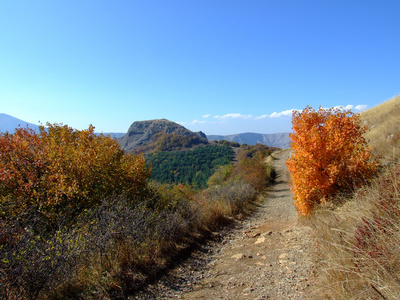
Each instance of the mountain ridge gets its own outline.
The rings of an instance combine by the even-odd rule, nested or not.
[[[198,134],[209,141],[220,140],[225,140],[234,142],[238,142],[240,144],[247,143],[245,144],[253,145],[259,143],[264,144],[270,147],[287,148],[290,146],[289,143],[290,141],[288,137],[289,133],[283,133],[265,134],[249,132],[236,134],[226,135],[206,135],[202,132]],[[40,125],[33,124],[4,113],[0,113],[0,132],[8,132],[12,133],[16,128],[20,127],[25,128],[27,126],[35,131],[38,131]],[[117,138],[121,142],[121,141],[127,133],[115,132],[100,132],[104,135],[108,135],[113,138]],[[176,123],[175,123],[183,128],[187,129],[186,128]],[[155,120],[147,120],[150,121],[157,121]],[[160,120],[167,120],[165,119],[157,119]],[[99,132],[95,134],[101,134]]]
[[[240,144],[245,144],[254,145],[258,143],[264,144],[270,147],[276,147],[284,149],[290,147],[290,142],[289,133],[286,132],[282,133],[264,134],[248,132],[243,133],[227,135],[207,135],[207,137],[210,141],[217,140],[217,141],[222,140],[226,140],[232,142],[236,142]]]
[[[39,131],[39,125],[37,125],[27,122],[4,113],[0,113],[0,132],[7,132],[11,133],[15,131],[15,129],[20,127],[23,128],[29,127],[31,129],[35,131]]]

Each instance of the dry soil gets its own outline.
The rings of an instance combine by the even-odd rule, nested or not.
[[[290,149],[275,152],[269,159],[277,171],[277,179],[252,216],[238,223],[232,228],[216,236],[219,240],[208,244],[194,252],[191,258],[187,260],[135,298],[140,299],[316,299],[313,286],[316,279],[314,267],[314,250],[311,228],[302,224],[298,218],[293,205],[293,198],[288,185],[289,177],[285,163],[290,154]]]

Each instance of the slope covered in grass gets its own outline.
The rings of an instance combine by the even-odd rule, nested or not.
[[[384,161],[390,161],[394,158],[399,155],[398,150],[400,142],[400,95],[394,98],[385,102],[362,113],[361,114],[361,119],[364,125],[368,125],[369,129],[365,136],[369,141],[372,149],[375,154],[383,157]]]
[[[397,299],[400,294],[400,185],[399,140],[400,97],[396,97],[363,113],[360,119],[371,128],[366,134],[374,154],[381,156],[382,167],[378,175],[369,183],[351,193],[338,196],[333,201],[320,206],[308,221],[315,231],[318,248],[316,250],[319,256],[318,268],[320,281],[319,290],[329,299]]]

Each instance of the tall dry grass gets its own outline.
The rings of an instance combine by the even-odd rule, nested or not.
[[[199,217],[199,226],[207,229],[208,230],[215,230],[224,225],[231,223],[236,218],[241,218],[254,210],[254,204],[259,197],[259,192],[252,186],[247,183],[240,181],[232,180],[222,185],[214,185],[196,195],[196,202],[200,204],[200,207],[207,208],[204,209]]]
[[[350,199],[342,198],[336,207],[328,204],[319,208],[311,218],[310,223],[314,227],[318,244],[319,265],[321,270],[319,291],[327,298],[332,299],[398,299],[400,294],[400,167],[399,163],[394,163],[383,171],[371,184],[356,191]]]
[[[361,113],[361,120],[363,125],[368,125],[369,130],[364,136],[369,140],[369,144],[374,154],[381,157],[383,163],[390,163],[398,157],[400,157],[400,101],[400,95],[394,98],[368,110]]]
[[[317,247],[318,266],[320,271],[318,288],[321,295],[328,299],[399,299],[400,291],[400,143],[400,95],[390,100],[368,110],[361,114],[361,121],[370,128],[365,134],[374,155],[379,156],[383,167],[377,176],[369,183],[350,194],[338,196],[334,201],[320,206],[308,220],[309,224],[314,228]]]

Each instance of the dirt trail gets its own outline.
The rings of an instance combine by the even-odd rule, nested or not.
[[[288,149],[273,153],[271,160],[277,172],[277,179],[267,196],[254,215],[226,234],[221,242],[210,245],[199,251],[191,261],[164,278],[161,282],[149,289],[147,296],[151,293],[154,297],[145,297],[141,294],[140,299],[244,299],[313,299],[311,288],[315,279],[313,259],[313,244],[310,228],[299,223],[293,204],[293,198],[288,186],[289,176],[286,169],[285,162],[291,153]]]

